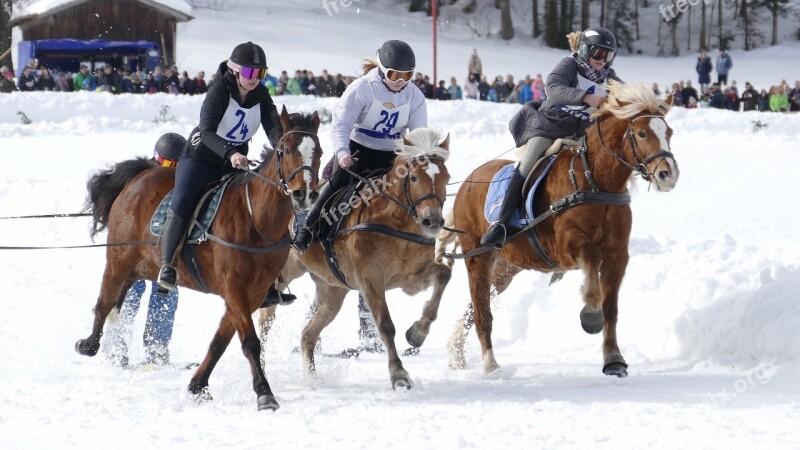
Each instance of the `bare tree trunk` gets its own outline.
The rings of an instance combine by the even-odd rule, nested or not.
[[[680,52],[678,43],[677,38],[677,20],[673,20],[671,24],[672,45],[672,49],[670,54],[673,56],[679,56]]]
[[[751,50],[750,22],[749,13],[748,9],[747,0],[743,0],[741,4],[741,8],[740,15],[741,15],[744,29],[744,41],[745,45],[744,47],[746,51]]]
[[[532,0],[533,18],[533,37],[538,38],[541,34],[541,27],[539,18],[538,7],[538,0]]]
[[[9,21],[13,10],[14,2],[10,1],[6,2],[4,1],[0,10],[0,56],[12,47],[12,28],[8,27],[8,21]],[[10,51],[7,57],[1,60],[0,61],[0,66],[7,66],[13,73],[14,67]]]
[[[640,39],[639,15],[639,0],[634,0],[635,8],[635,32],[636,40]]]
[[[687,11],[688,15],[687,20],[687,28],[688,26],[687,35],[688,33],[687,42],[687,46],[686,50],[689,51],[691,50],[691,36],[692,38],[691,29],[692,31],[691,24],[692,15],[691,17],[692,8],[690,6]]]
[[[510,8],[510,0],[496,0],[496,3],[499,5],[501,13],[501,25],[500,34],[501,38],[505,40],[509,40],[513,39],[514,35],[514,30],[512,18]]]
[[[713,20],[715,9],[717,6],[717,2],[711,2],[711,10],[709,15],[708,30],[707,42],[705,46],[709,51],[711,48],[711,38],[713,34]]]
[[[699,42],[698,51],[701,49],[706,47],[707,32],[706,23],[707,14],[706,5],[705,1],[701,1],[701,25],[699,37]]]
[[[581,30],[584,30],[590,27],[590,0],[582,0],[581,7]]]
[[[773,5],[772,12],[772,34],[771,45],[774,46],[778,44],[778,24],[779,10],[778,5]]]
[[[721,48],[723,46],[722,42],[723,34],[723,11],[722,4],[721,2],[718,6],[718,30],[719,42]]]

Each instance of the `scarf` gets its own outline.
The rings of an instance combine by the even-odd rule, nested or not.
[[[604,68],[598,71],[592,67],[589,63],[585,61],[581,58],[576,55],[578,54],[573,54],[573,57],[576,61],[578,65],[578,71],[580,75],[592,82],[597,83],[601,83],[605,82],[607,78],[611,68]]]

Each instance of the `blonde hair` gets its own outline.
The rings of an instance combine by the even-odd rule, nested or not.
[[[440,146],[441,142],[440,134],[436,129],[430,128],[418,128],[407,133],[398,142],[395,151],[398,158],[406,158],[410,159],[414,158],[429,157],[440,158],[446,161],[449,157],[450,151]]]
[[[378,63],[376,59],[374,58],[365,58],[362,63],[361,67],[362,71],[362,75],[366,75],[368,72],[377,67],[378,67]]]
[[[580,39],[583,32],[577,31],[573,32],[566,35],[566,36],[570,46],[571,53],[575,53],[578,51],[578,47],[580,43]]]

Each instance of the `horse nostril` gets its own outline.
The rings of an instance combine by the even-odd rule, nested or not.
[[[305,196],[305,191],[300,189],[299,189],[292,191],[292,197],[297,200],[302,200]]]
[[[426,218],[421,221],[421,224],[426,227],[430,227],[432,223],[428,218]]]
[[[663,180],[667,180],[665,179],[669,178],[669,171],[663,170],[661,171],[659,171],[658,175],[659,179]]]
[[[437,227],[439,228],[443,228],[445,224],[445,220],[444,219],[440,219],[438,222]]]
[[[313,191],[309,193],[308,197],[311,202],[315,202],[319,196],[319,194],[317,191]]]

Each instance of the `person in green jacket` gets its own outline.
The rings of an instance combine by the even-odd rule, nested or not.
[[[302,73],[299,71],[297,71],[294,78],[289,79],[286,88],[286,93],[289,95],[302,95],[302,87],[300,81],[301,76],[302,78]]]
[[[74,75],[73,80],[74,91],[79,91],[84,90],[84,80],[90,80],[90,85],[93,84],[93,78],[91,74],[90,74],[86,65],[81,65],[79,72]]]
[[[776,85],[771,90],[769,98],[769,107],[772,112],[783,112],[788,111],[789,107],[788,95],[782,86]]]

